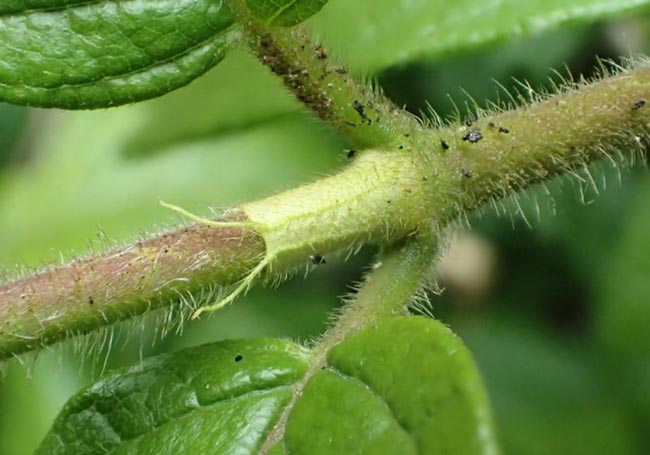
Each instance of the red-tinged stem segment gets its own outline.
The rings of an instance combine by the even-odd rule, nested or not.
[[[44,270],[32,276],[0,285],[0,359],[56,342],[66,337],[84,333],[174,302],[212,287],[230,285],[239,279],[264,256],[265,247],[263,239],[252,231],[236,228],[217,228],[206,226],[194,226],[166,234],[91,258],[75,261],[70,264]]]

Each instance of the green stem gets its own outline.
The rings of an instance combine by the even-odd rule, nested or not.
[[[382,254],[370,273],[366,277],[355,298],[346,305],[337,321],[325,334],[313,351],[312,362],[308,371],[294,389],[292,399],[271,432],[260,450],[258,455],[265,455],[283,438],[287,420],[297,399],[301,396],[303,389],[310,380],[327,363],[327,355],[331,349],[355,333],[376,324],[380,320],[392,316],[405,314],[414,297],[426,284],[437,250],[433,233],[422,233],[390,247]]]
[[[470,126],[456,125],[421,136],[413,147],[423,151],[423,159],[429,160],[433,183],[428,190],[432,211],[439,220],[444,223],[462,213],[513,193],[534,183],[541,182],[559,174],[576,174],[577,169],[587,171],[584,180],[595,186],[594,180],[588,173],[587,165],[596,160],[605,159],[617,166],[632,162],[637,158],[644,160],[649,141],[650,123],[650,67],[640,66],[590,84],[583,84],[539,102],[495,115],[485,116]]]
[[[366,277],[362,286],[354,298],[345,306],[336,324],[329,329],[318,346],[317,351],[326,353],[353,333],[368,327],[387,317],[405,314],[415,294],[425,286],[427,280],[432,278],[432,267],[437,251],[436,233],[430,232],[421,232],[421,233],[389,247],[374,265],[372,271]]]
[[[404,133],[408,134],[418,128],[418,123],[411,117],[403,114],[401,110],[391,103],[369,84],[357,81],[342,64],[333,61],[327,48],[312,41],[308,34],[299,27],[287,28],[269,26],[252,15],[242,0],[231,0],[231,7],[248,34],[248,42],[251,49],[268,68],[281,78],[288,89],[320,118],[339,131],[351,141],[352,147],[360,149],[374,147],[393,142]]]
[[[443,129],[423,132],[408,138],[398,148],[366,151],[341,173],[275,196],[241,206],[249,219],[258,225],[265,238],[267,249],[282,269],[296,264],[313,254],[354,247],[365,242],[388,243],[431,226],[444,226],[464,213],[492,200],[496,200],[527,186],[561,174],[581,169],[594,160],[608,158],[616,164],[645,151],[650,123],[650,105],[642,102],[650,99],[650,68],[639,68],[519,109],[483,118],[472,125],[452,125]]]
[[[362,152],[341,173],[266,199],[240,206],[242,216],[258,234],[239,228],[193,227],[95,258],[44,271],[36,276],[0,285],[0,358],[109,324],[178,300],[178,296],[204,288],[208,284],[222,285],[232,283],[258,267],[264,255],[272,275],[281,275],[289,268],[304,265],[312,257],[370,242],[388,245],[415,233],[429,232],[443,226],[469,210],[560,173],[572,172],[597,159],[608,158],[616,164],[647,149],[650,113],[650,68],[641,67],[555,96],[523,108],[482,118],[472,126],[455,125],[436,131],[418,131],[400,143]],[[175,254],[165,254],[165,246]]]

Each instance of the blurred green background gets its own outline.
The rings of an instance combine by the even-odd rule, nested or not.
[[[643,165],[622,171],[603,165],[592,171],[601,194],[591,186],[562,178],[549,184],[550,196],[539,187],[520,196],[525,219],[510,205],[500,215],[494,209],[470,216],[471,230],[461,226],[440,266],[443,296],[432,296],[432,311],[464,339],[474,353],[490,393],[504,454],[650,454],[650,253],[650,177]],[[201,214],[267,195],[331,172],[344,165],[344,141],[303,109],[258,62],[244,52],[232,52],[221,65],[188,87],[157,100],[123,108],[92,112],[41,111],[0,104],[0,273],[10,277],[29,269],[138,237],[184,221],[155,202],[160,198]],[[183,332],[160,339],[156,331],[161,314],[117,328],[113,337],[106,333],[62,346],[6,363],[0,383],[0,455],[31,454],[67,397],[97,377],[103,369],[134,363],[144,356],[225,338],[279,336],[309,340],[324,330],[328,315],[373,257],[370,246],[349,261],[333,257],[303,280],[302,275],[275,289],[257,289],[214,317],[186,325]],[[534,87],[548,87],[553,68],[568,67],[573,75],[593,75],[596,54],[604,58],[649,53],[650,19],[638,15],[595,25],[566,27],[514,42],[503,42],[457,55],[390,68],[377,76],[387,95],[416,114],[432,106],[442,117],[454,113],[453,99],[463,112],[468,99],[460,87],[479,101],[503,98],[492,78],[514,88],[513,78],[529,80]],[[339,44],[336,51],[348,56],[355,51]],[[327,15],[313,26],[327,29]]]

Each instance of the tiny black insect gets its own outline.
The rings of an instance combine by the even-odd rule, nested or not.
[[[239,354],[235,356],[234,360],[235,362],[239,362],[244,359],[243,355]]]
[[[404,149],[404,146],[403,145],[399,145],[398,149],[400,150]]]
[[[479,142],[482,138],[483,140],[483,135],[480,129],[476,128],[471,130],[464,136],[462,137],[463,141],[468,141],[472,143],[474,143]]]
[[[499,127],[499,133],[507,134],[511,132],[510,131],[508,128],[503,127]]]
[[[356,155],[357,151],[352,149],[347,151],[347,158],[350,159],[351,159]]]
[[[471,178],[473,177],[473,173],[468,169],[467,168],[463,168],[462,171],[463,176],[466,178]]]
[[[645,106],[646,105],[646,101],[642,99],[635,102],[632,108],[632,110],[638,110]]]
[[[335,72],[339,74],[343,75],[347,74],[347,70],[345,68],[341,67],[340,67],[336,69],[335,68]]]
[[[318,265],[326,264],[326,258],[319,254],[315,254],[310,256],[310,259],[313,264]]]
[[[441,139],[440,143],[443,150],[448,150],[450,146],[449,145],[444,139]]]
[[[366,115],[365,110],[365,106],[357,100],[355,100],[352,104],[352,106],[362,119],[364,121],[369,125],[372,123],[372,120]]]
[[[88,303],[89,305],[93,305],[94,304],[94,300],[92,296],[88,296]]]

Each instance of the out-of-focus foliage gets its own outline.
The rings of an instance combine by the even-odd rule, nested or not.
[[[433,314],[444,319],[468,344],[482,370],[493,405],[504,454],[646,454],[650,449],[647,431],[650,422],[650,351],[645,328],[650,325],[647,285],[648,265],[647,202],[650,180],[642,169],[624,175],[619,186],[617,171],[594,171],[598,180],[607,175],[608,190],[598,197],[588,188],[582,206],[579,188],[565,180],[552,185],[553,202],[542,191],[530,192],[520,200],[533,229],[516,217],[514,232],[510,218],[489,212],[473,219],[474,234],[490,245],[497,259],[490,286],[468,295],[462,285],[449,286],[442,298],[434,300]],[[163,98],[136,106],[91,113],[32,112],[26,136],[18,137],[23,111],[4,107],[0,113],[0,162],[0,263],[11,269],[17,263],[36,265],[57,260],[59,253],[85,252],[100,229],[120,243],[148,230],[180,221],[156,205],[158,197],[203,214],[206,206],[222,207],[272,193],[334,170],[340,163],[340,140],[303,110],[256,61],[242,53],[232,53],[220,66],[188,87]],[[416,111],[428,102],[444,114],[454,112],[445,94],[449,92],[463,112],[465,97],[456,87],[461,84],[476,100],[497,98],[498,89],[488,81],[492,76],[512,88],[511,76],[529,79],[535,87],[548,85],[549,67],[561,68],[566,62],[574,74],[590,73],[594,54],[616,57],[634,51],[649,52],[650,23],[640,20],[561,30],[519,42],[390,70],[379,76],[389,96]],[[125,329],[132,337],[115,336],[107,367],[129,364],[143,356],[224,338],[272,336],[312,337],[322,331],[326,313],[358,273],[362,258],[349,263],[328,258],[327,265],[316,270],[307,281],[294,280],[277,290],[257,290],[217,317],[188,325],[182,337],[170,336],[154,345],[154,317],[141,329]],[[79,367],[80,356],[57,348],[40,354],[35,367],[8,364],[8,375],[0,385],[0,454],[31,454],[66,399],[105,366],[105,349]],[[338,42],[337,49],[362,68],[368,66],[355,41]],[[337,30],[333,17],[317,19]],[[536,205],[541,205],[541,222],[536,219]],[[336,40],[334,31],[324,36]]]
[[[314,17],[314,28],[325,36],[334,49],[347,57],[352,68],[357,71],[372,72],[397,64],[403,64],[419,58],[439,58],[478,48],[483,48],[487,45],[544,31],[569,23],[573,24],[590,23],[631,11],[640,10],[649,3],[645,0],[511,0],[489,1],[466,0],[444,1],[408,0],[330,0],[328,7],[319,15]]]
[[[317,12],[326,4],[328,0],[281,0],[277,1],[259,0],[246,0],[246,4],[252,13],[269,25],[278,26],[291,26],[302,22]]]

